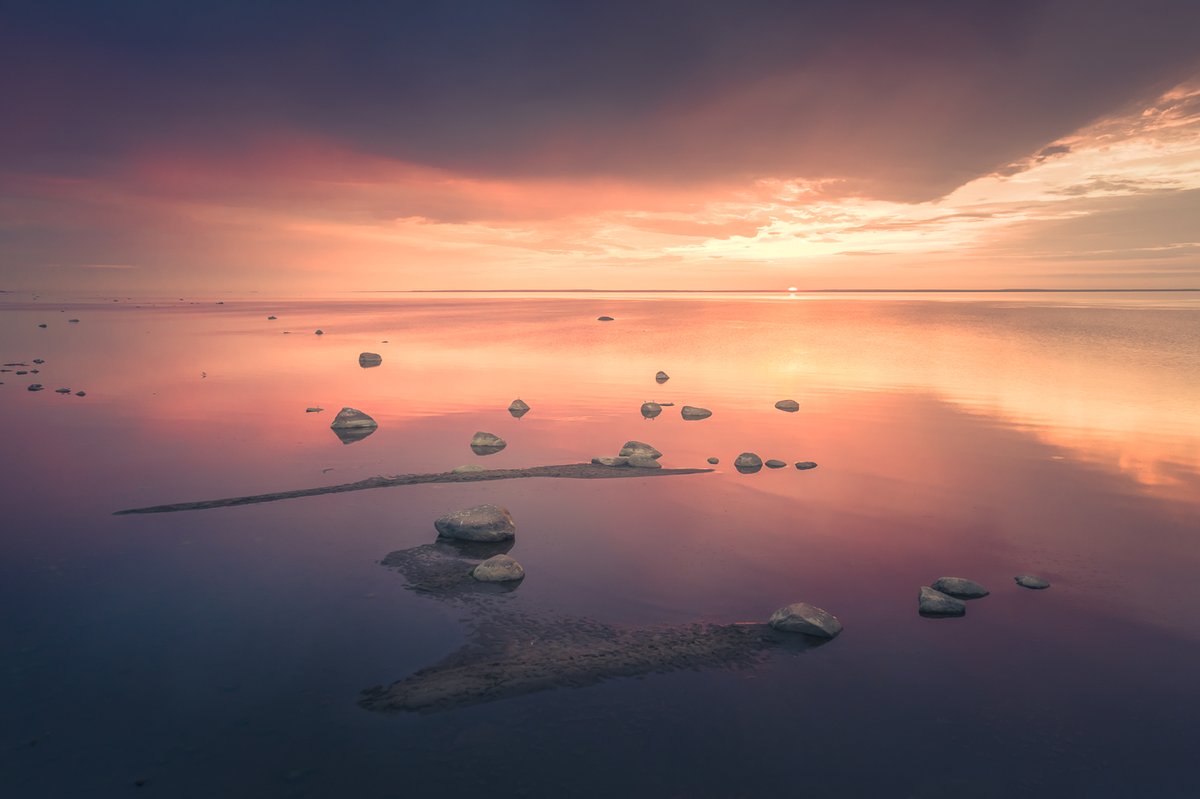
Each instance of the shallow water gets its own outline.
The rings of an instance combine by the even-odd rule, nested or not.
[[[335,300],[186,302],[10,297],[0,309],[0,361],[32,363],[0,374],[4,438],[3,514],[0,776],[5,796],[118,796],[139,789],[171,797],[511,795],[544,796],[941,796],[954,789],[996,795],[1197,796],[1191,749],[1200,734],[1200,540],[1200,297],[1180,295],[931,296],[387,296]],[[846,632],[825,646],[774,651],[750,663],[720,661],[541,690],[421,714],[372,712],[358,705],[363,690],[395,682],[499,634],[561,643],[572,631],[761,622],[780,606],[803,599],[837,614]],[[442,472],[467,462],[500,469],[576,462],[614,453],[628,438],[651,442],[672,468],[716,465],[714,473],[625,480],[523,480],[395,487],[233,508],[150,516],[111,516],[118,509],[351,482],[379,474]],[[433,542],[436,516],[485,501],[509,507],[519,528],[512,550],[528,577],[510,593],[418,591],[385,557]],[[918,588],[945,574],[973,578],[992,590],[960,619],[922,619],[915,610]],[[346,446],[328,428],[341,406],[360,408],[379,420],[378,432]],[[744,450],[788,461],[789,468],[739,475],[731,463]],[[501,453],[478,458],[467,445],[475,430],[492,431],[510,442]],[[1051,580],[1049,591],[1020,590],[1011,578],[1027,571]],[[652,421],[638,414],[644,400],[677,403]],[[682,421],[683,404],[711,408],[711,419]],[[504,411],[519,396],[533,408],[519,420]],[[359,368],[360,351],[381,353],[382,367]],[[798,414],[773,409],[785,397],[800,402]]]

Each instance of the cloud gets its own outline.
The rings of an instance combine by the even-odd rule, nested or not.
[[[766,177],[822,180],[860,196],[906,201],[931,200],[1040,148],[1122,105],[1173,84],[1199,63],[1193,32],[1200,28],[1200,5],[1159,0],[1142,3],[1020,0],[1002,4],[935,2],[663,2],[379,3],[348,10],[303,0],[286,5],[235,2],[104,4],[47,0],[6,11],[5,33],[0,33],[0,103],[19,110],[0,131],[0,169],[90,174],[113,159],[154,148],[220,152],[259,137],[286,136],[335,142],[345,150],[479,179],[574,179],[673,183],[723,183]]]

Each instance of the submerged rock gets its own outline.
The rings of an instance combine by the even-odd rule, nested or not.
[[[708,463],[714,465],[719,464],[719,457],[710,457],[706,459]]]
[[[1014,579],[1017,585],[1028,589],[1041,590],[1050,587],[1050,583],[1042,578],[1031,575],[1017,575]]]
[[[662,453],[652,446],[643,442],[631,440],[624,444],[618,454],[621,457],[646,457],[656,459],[661,457]]]
[[[434,525],[440,536],[461,540],[490,542],[510,539],[515,537],[515,524],[511,515],[507,509],[490,504],[486,504],[445,515],[436,520]]]
[[[86,396],[86,392],[82,390],[75,392],[75,395],[79,397],[84,397]]]
[[[267,320],[272,321],[276,320],[277,318],[276,316],[272,315],[267,317]]]
[[[669,380],[669,375],[661,370],[656,373],[655,378],[656,381],[661,384]]]
[[[42,384],[36,383],[28,385],[27,390],[33,392],[41,391],[45,388]]]
[[[966,608],[965,603],[960,600],[927,586],[922,586],[919,595],[919,613],[924,616],[965,616]]]
[[[489,558],[481,563],[472,570],[471,576],[482,582],[509,582],[521,580],[526,576],[523,567],[515,560],[507,555],[501,554]]]
[[[40,328],[44,328],[43,329],[48,327],[48,325],[44,323],[43,323],[36,325]]]
[[[614,317],[603,315],[598,317],[597,316],[598,321],[606,322],[610,321],[614,321]]]
[[[474,433],[469,446],[476,455],[487,455],[494,454],[502,450],[507,446],[507,442],[494,434],[482,431]]]
[[[33,365],[34,364],[40,365],[45,363],[44,359],[38,358],[36,358],[32,360]]]
[[[775,403],[775,408],[790,413],[799,411],[799,404],[796,400],[787,399],[785,400],[781,400]]]
[[[358,358],[359,365],[363,368],[368,368],[380,366],[382,363],[382,357],[380,354],[368,352],[361,352]]]
[[[818,464],[814,462],[808,461],[804,461],[795,463],[795,468],[799,470],[808,470],[816,468]]]
[[[801,602],[789,605],[774,612],[768,622],[769,626],[779,631],[799,633],[830,639],[834,638],[843,630],[843,626],[838,618],[826,610]]]
[[[508,407],[508,412],[515,418],[520,418],[530,411],[530,406],[522,400],[518,398],[513,400]]]
[[[78,319],[69,319],[68,322],[72,324],[77,324],[81,321]]]
[[[323,411],[324,409],[320,407],[314,407],[306,407],[306,413],[318,413]]]
[[[660,404],[653,402],[645,402],[641,405],[640,412],[644,418],[649,419],[655,418],[662,413],[662,407]]]
[[[761,458],[756,453],[750,452],[743,452],[735,460],[734,465],[737,470],[742,473],[754,473],[760,471],[763,465]]]
[[[632,456],[627,459],[628,466],[636,468],[647,469],[661,469],[662,465],[654,458],[642,456]]]
[[[947,595],[961,599],[973,599],[987,596],[990,592],[978,583],[965,578],[955,577],[940,577],[931,584],[933,589]]]
[[[596,457],[591,460],[592,464],[610,467],[624,467],[629,466],[629,458],[625,457]]]
[[[486,471],[486,468],[476,464],[468,464],[455,467],[450,472],[456,474],[466,473]]]
[[[777,469],[785,467],[787,465],[786,462],[776,459],[769,459],[765,461],[765,467],[772,469]]]
[[[681,415],[684,420],[701,420],[712,416],[712,411],[704,408],[684,405],[681,409]]]
[[[777,633],[764,624],[690,624],[673,627],[619,627],[581,618],[557,618],[546,620],[512,613],[488,618],[486,627],[461,649],[391,685],[368,688],[360,694],[359,706],[372,711],[428,713],[449,710],[557,688],[575,688],[596,684],[609,679],[687,669],[748,666],[760,661],[773,650],[804,651],[820,643],[811,638]],[[478,587],[501,587],[507,584],[474,584]]]
[[[65,395],[71,393],[71,388],[60,388],[55,390],[55,393],[57,393]]]
[[[473,579],[472,572],[480,562],[495,555],[507,553],[515,543],[513,539],[496,542],[475,542],[439,537],[432,543],[390,553],[381,561],[382,565],[396,569],[404,576],[406,589],[443,598],[457,598],[476,593],[505,593],[515,588],[519,583],[489,583]]]

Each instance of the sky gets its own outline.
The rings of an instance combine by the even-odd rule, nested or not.
[[[520,2],[232,2],[0,0],[0,290],[322,293],[341,291],[433,289],[1108,288],[1200,287],[1200,3],[1184,0],[1131,3],[1104,0],[844,2]]]

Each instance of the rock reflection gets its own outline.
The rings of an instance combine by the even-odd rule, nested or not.
[[[376,432],[377,427],[361,427],[357,428],[331,428],[336,437],[344,444],[351,444],[363,440]]]

